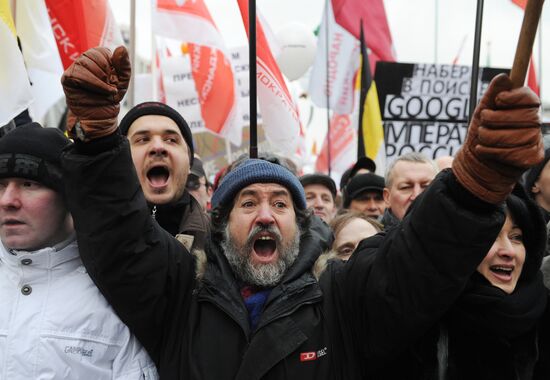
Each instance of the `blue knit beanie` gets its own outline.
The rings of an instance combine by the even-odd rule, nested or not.
[[[248,159],[234,169],[226,175],[212,197],[212,207],[215,208],[223,204],[226,204],[233,200],[239,191],[248,186],[255,183],[275,183],[283,186],[288,189],[292,196],[296,207],[302,210],[306,208],[305,192],[300,182],[296,176],[283,166],[259,159]]]

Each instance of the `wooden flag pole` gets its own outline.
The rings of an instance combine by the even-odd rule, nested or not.
[[[528,0],[525,10],[522,24],[510,77],[514,88],[520,87],[524,85],[527,72],[532,51],[532,48],[535,38],[544,0]]]
[[[249,90],[250,100],[249,104],[250,110],[250,133],[249,156],[251,158],[258,158],[257,131],[257,83],[256,78],[257,74],[256,59],[256,7],[255,0],[248,0],[249,20],[249,84],[250,92]]]

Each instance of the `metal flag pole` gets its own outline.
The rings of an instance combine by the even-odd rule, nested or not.
[[[538,66],[539,70],[538,75],[539,90],[539,94],[542,104],[543,92],[543,69],[542,60],[543,44],[542,23],[539,23],[538,34],[539,34],[538,47],[539,54],[538,57]]]
[[[329,24],[328,20],[329,16],[329,0],[327,0],[325,10],[325,32],[326,54],[326,100],[327,134],[327,161],[328,175],[331,176],[331,142],[330,109],[330,92],[329,69]]]
[[[256,78],[257,74],[256,57],[256,7],[255,0],[248,0],[249,20],[249,83],[250,91],[249,89],[250,101],[249,105],[250,109],[250,139],[249,158],[258,158],[257,131],[257,83]]]
[[[477,104],[477,91],[478,87],[479,67],[480,46],[481,42],[482,19],[483,13],[483,8],[484,0],[478,0],[477,3],[475,32],[474,43],[473,60],[472,64],[471,85],[470,93],[469,116],[469,120],[471,120],[473,116],[474,111]]]
[[[135,104],[135,78],[137,73],[136,56],[136,4],[135,0],[130,0],[130,40],[129,42],[130,46],[130,59],[132,70],[132,74],[130,79],[129,88],[129,97],[127,101],[128,107],[130,110]]]

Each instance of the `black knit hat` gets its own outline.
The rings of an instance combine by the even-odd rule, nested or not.
[[[63,148],[70,142],[58,128],[43,128],[37,123],[30,123],[16,128],[0,138],[0,178],[25,178],[36,181],[60,193],[64,193],[60,158]]]
[[[329,176],[324,174],[318,173],[314,173],[312,174],[306,174],[300,177],[300,181],[303,187],[308,185],[315,184],[321,185],[327,188],[331,193],[334,200],[337,193],[336,185],[333,179]]]
[[[384,188],[385,184],[384,178],[373,173],[368,173],[354,176],[346,186],[344,190],[344,202],[343,204],[344,208],[348,208],[350,205],[352,200],[356,198],[361,194],[367,191],[373,191],[383,193]]]
[[[131,108],[121,121],[119,127],[122,134],[126,136],[130,127],[134,121],[140,117],[148,115],[156,115],[165,116],[173,120],[177,124],[186,143],[189,149],[190,158],[190,162],[193,162],[194,151],[192,135],[190,128],[184,118],[173,108],[163,103],[157,102],[143,102]]]

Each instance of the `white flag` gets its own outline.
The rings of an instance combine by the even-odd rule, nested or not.
[[[333,12],[331,1],[327,0],[327,6],[319,32],[317,47],[317,51],[310,78],[309,94],[313,103],[320,107],[327,108],[327,97],[330,110],[340,114],[352,114],[354,103],[354,76],[359,66],[359,53],[360,47],[359,40],[336,22]],[[329,33],[327,42],[327,28]]]
[[[30,114],[34,120],[41,121],[49,109],[60,99],[64,96],[60,80],[63,70],[61,61],[44,0],[36,0],[32,1],[20,1],[16,3],[16,13],[17,31],[21,41],[23,54],[30,79],[32,83],[31,90],[34,100],[30,108]]]
[[[0,45],[2,48],[2,57],[0,61],[0,126],[5,125],[21,112],[28,108],[32,101],[32,97],[29,80],[22,56],[17,44],[16,33],[9,5],[7,0],[0,0]]]

